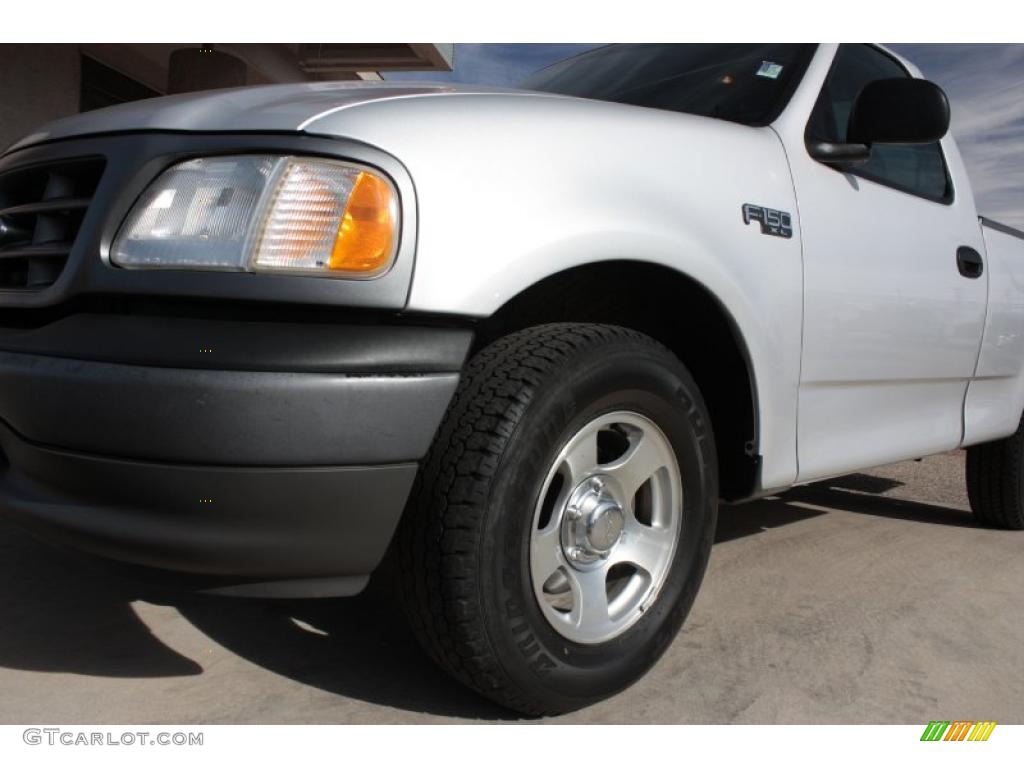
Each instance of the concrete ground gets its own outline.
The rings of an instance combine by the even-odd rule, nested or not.
[[[709,571],[688,622],[667,654],[646,678],[619,696],[556,721],[590,723],[923,723],[939,718],[1024,723],[1024,534],[976,528],[966,510],[961,452],[904,463],[795,490],[781,498],[723,510]],[[358,599],[272,603],[166,595],[160,599],[53,550],[4,524],[0,525],[0,723],[404,723],[505,720],[515,717],[454,684],[428,664],[386,597],[370,593]]]

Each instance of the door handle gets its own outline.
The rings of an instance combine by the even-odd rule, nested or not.
[[[960,246],[957,251],[957,265],[960,273],[963,277],[971,279],[976,279],[983,275],[984,267],[983,259],[979,252],[972,248],[967,246]]]

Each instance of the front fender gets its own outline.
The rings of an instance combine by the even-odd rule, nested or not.
[[[802,268],[797,210],[788,164],[778,136],[769,128],[754,128],[684,114],[586,100],[515,94],[449,95],[370,103],[326,118],[306,130],[342,135],[375,144],[399,159],[412,174],[419,210],[415,271],[408,309],[486,318],[519,293],[548,276],[580,265],[607,260],[645,261],[675,269],[706,287],[732,316],[747,345],[758,384],[763,485],[768,489],[789,485],[796,476],[795,423],[800,354]],[[787,238],[764,235],[757,223],[745,224],[741,209],[746,202],[791,213],[794,236]]]

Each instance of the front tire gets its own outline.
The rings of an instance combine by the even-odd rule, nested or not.
[[[683,365],[663,346],[636,331],[608,325],[554,324],[525,329],[494,342],[471,359],[434,445],[424,462],[399,534],[398,547],[406,608],[418,637],[432,658],[459,680],[505,706],[530,715],[556,714],[585,706],[623,689],[642,676],[669,646],[693,603],[708,561],[717,515],[717,469],[710,421],[698,389]]]

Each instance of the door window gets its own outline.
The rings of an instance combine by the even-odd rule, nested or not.
[[[865,85],[875,80],[910,76],[900,63],[877,48],[862,44],[844,44],[840,48],[812,114],[807,131],[807,140],[845,143],[849,116],[855,99]],[[851,173],[933,201],[952,202],[952,187],[940,144],[934,142],[927,144],[901,145],[889,144],[872,146],[870,161],[846,170]]]

